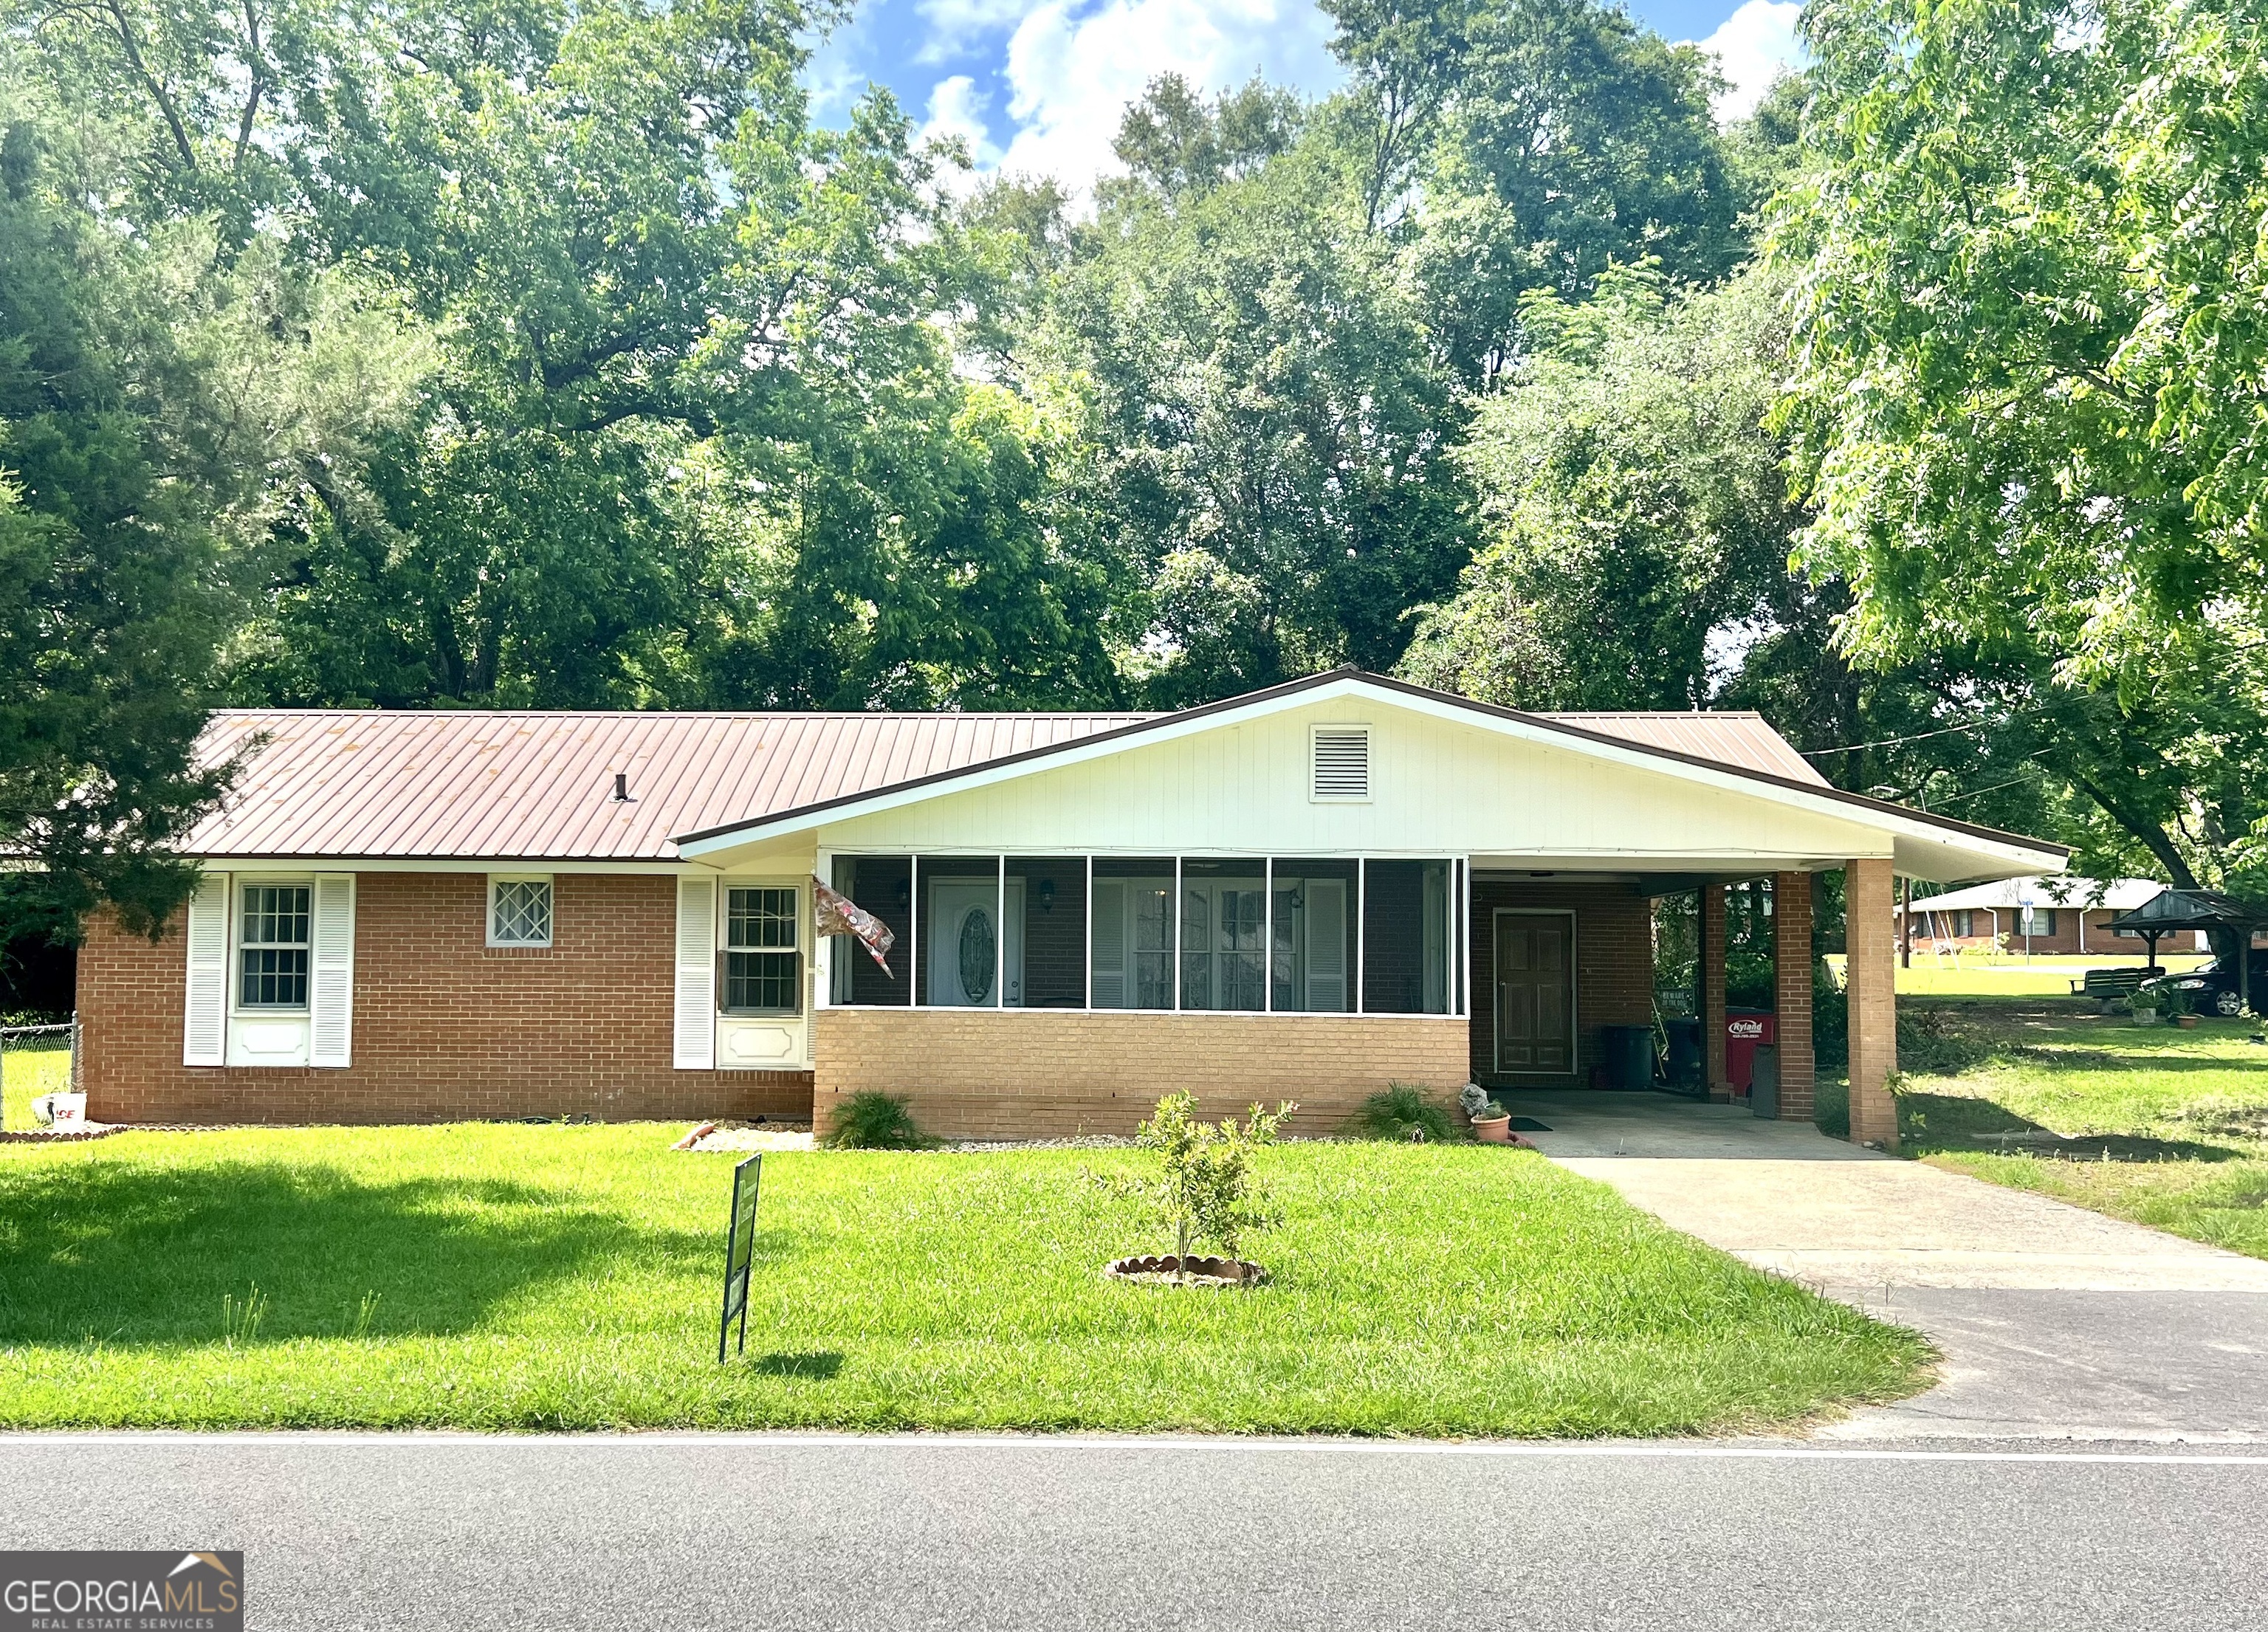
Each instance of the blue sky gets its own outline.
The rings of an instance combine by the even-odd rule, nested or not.
[[[887,86],[931,133],[957,133],[967,141],[980,169],[1051,174],[1081,187],[1110,165],[1108,144],[1124,106],[1155,74],[1174,70],[1209,92],[1242,82],[1255,72],[1314,94],[1336,85],[1339,73],[1327,49],[1330,25],[1311,0],[861,0],[853,17],[822,45],[809,70],[820,119],[832,124],[870,82]],[[1714,49],[1734,91],[1719,107],[1720,117],[1742,113],[1793,52],[1797,0],[1631,0],[1633,14],[1672,40],[1698,40]]]

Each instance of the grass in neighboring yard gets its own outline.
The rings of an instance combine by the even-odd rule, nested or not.
[[[1092,1175],[1136,1167],[1134,1150],[768,1155],[747,1357],[713,1360],[729,1161],[665,1149],[674,1128],[461,1126],[121,1136],[92,1144],[0,1150],[0,1423],[23,1425],[460,1425],[487,1428],[804,1425],[1545,1435],[1669,1434],[1789,1422],[1842,1402],[1900,1397],[1926,1381],[1926,1345],[1677,1235],[1611,1193],[1525,1153],[1474,1148],[1296,1143],[1267,1153],[1262,1168],[1283,1225],[1247,1243],[1277,1279],[1251,1293],[1180,1290],[1105,1282],[1098,1270],[1114,1253],[1158,1246],[1160,1231]]]
[[[0,1129],[22,1130],[37,1127],[31,1110],[31,1100],[41,1094],[60,1091],[68,1086],[70,1057],[68,1045],[27,1048],[10,1048],[0,1051]]]
[[[1918,948],[1911,967],[1899,967],[1895,986],[1899,995],[1933,999],[1998,999],[2070,996],[2071,984],[2090,968],[2141,967],[2146,959],[2139,946],[2132,956],[2037,953],[2032,960],[2004,954],[1990,959],[1970,956],[1934,958],[1924,948]],[[2157,963],[2163,969],[2186,970],[2210,960],[2205,955],[2161,953]],[[1830,954],[1827,959],[1840,977],[1845,960],[1842,954]]]
[[[2260,1022],[2205,1019],[2195,1031],[2138,1026],[2128,1017],[2097,1015],[2091,1003],[2052,1001],[1907,1005],[1936,1038],[1907,1068],[1899,1103],[1902,1143],[1906,1152],[2011,1187],[2029,1189],[2230,1249],[2268,1258],[2268,1046],[2250,1041]]]

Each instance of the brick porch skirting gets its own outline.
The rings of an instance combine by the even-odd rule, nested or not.
[[[1468,1025],[1462,1019],[1411,1017],[1197,1014],[1028,1011],[828,1009],[816,1014],[814,1114],[822,1128],[843,1097],[876,1088],[907,1097],[924,1131],[947,1137],[1012,1139],[1131,1134],[1163,1094],[1184,1090],[1196,1093],[1208,1118],[1241,1113],[1249,1103],[1296,1099],[1301,1107],[1287,1131],[1310,1135],[1336,1131],[1368,1095],[1399,1081],[1452,1092],[1468,1080]]]

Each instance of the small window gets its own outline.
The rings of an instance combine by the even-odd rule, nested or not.
[[[724,1007],[726,1012],[792,1014],[800,1010],[800,970],[797,890],[792,887],[747,887],[728,889],[724,977]]]
[[[303,886],[247,885],[241,892],[239,937],[240,967],[239,1007],[267,1009],[306,1009],[307,1003],[310,930],[310,886]]]
[[[488,943],[493,946],[549,946],[553,933],[553,884],[549,878],[497,878],[491,880]]]
[[[1366,725],[1316,725],[1311,731],[1311,799],[1317,801],[1362,801],[1370,798],[1370,728]]]

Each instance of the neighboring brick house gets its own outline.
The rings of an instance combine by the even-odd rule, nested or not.
[[[1918,896],[1894,909],[1899,934],[1915,952],[1996,949],[2039,954],[2143,956],[2146,949],[2141,937],[2111,932],[2108,923],[2160,894],[2167,886],[2154,880],[2133,878],[2104,881],[2067,878],[2022,877],[1982,884],[1948,893]],[[2204,943],[2198,932],[2182,931],[2162,938],[2160,952],[2202,949]]]
[[[827,1114],[861,1089],[902,1092],[937,1133],[1025,1136],[1129,1129],[1165,1090],[1191,1088],[1211,1111],[1290,1097],[1324,1126],[1391,1082],[1513,1088],[1590,1082],[1604,1058],[1602,1027],[1652,1023],[1652,897],[1703,888],[1705,1010],[1722,1015],[1722,884],[1772,876],[1787,901],[1808,901],[1805,873],[1846,869],[1857,921],[1887,922],[1892,871],[1933,878],[2031,875],[2061,865],[2059,849],[1833,790],[1754,714],[1533,716],[1344,670],[1175,714],[826,715],[248,710],[215,717],[203,751],[242,764],[233,793],[185,844],[205,874],[184,921],[156,943],[92,922],[79,967],[83,1084],[96,1121],[363,1121],[581,1114],[613,1118]],[[1857,1118],[1862,1136],[1886,1137],[1892,941],[1852,944]],[[1810,1114],[1808,918],[1782,913],[1782,1114]],[[814,932],[818,880],[876,915],[896,937],[884,968],[850,936]]]

